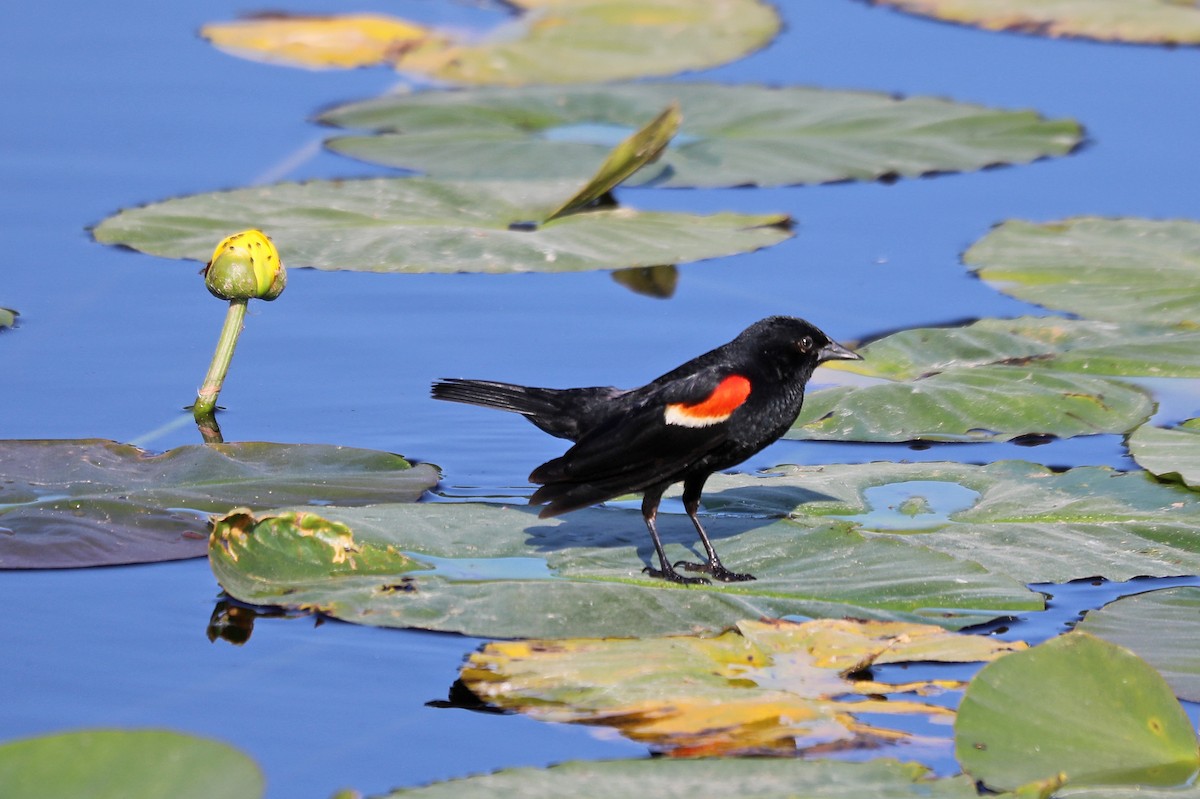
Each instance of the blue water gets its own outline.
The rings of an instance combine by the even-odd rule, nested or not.
[[[442,466],[448,494],[520,494],[532,465],[561,453],[562,445],[514,417],[426,399],[429,381],[442,376],[480,376],[554,385],[637,384],[728,338],[757,318],[780,312],[805,316],[850,343],[903,327],[1035,311],[968,276],[958,254],[1003,218],[1046,220],[1081,214],[1200,218],[1200,159],[1195,158],[1200,51],[1104,45],[989,33],[917,19],[851,0],[781,3],[786,32],[762,53],[693,77],[932,95],[1080,119],[1090,140],[1076,155],[1025,166],[896,183],[721,191],[624,190],[620,200],[647,209],[792,213],[798,223],[795,239],[762,252],[681,267],[678,291],[669,301],[635,295],[604,274],[396,276],[292,270],[284,297],[253,307],[222,400],[226,439],[344,444],[394,451]],[[378,174],[380,170],[321,152],[322,130],[306,121],[323,106],[380,94],[399,80],[388,71],[309,72],[242,61],[216,52],[194,34],[199,26],[255,7],[222,1],[175,4],[136,0],[100,3],[7,3],[0,38],[5,87],[0,142],[0,305],[20,310],[20,328],[0,334],[0,438],[106,437],[159,450],[200,440],[184,412],[206,367],[225,309],[202,288],[197,266],[95,245],[84,230],[119,208],[181,194],[274,180]],[[229,739],[264,764],[271,797],[324,797],[343,785],[369,792],[502,767],[643,754],[644,748],[585,729],[424,707],[445,694],[462,657],[479,642],[455,636],[377,630],[291,619],[261,620],[248,645],[209,644],[204,631],[218,589],[204,561],[130,568],[1,575],[0,740],[86,725],[162,726]],[[1021,447],[1011,444],[927,448],[780,442],[745,468],[789,462],[1024,458],[1055,466],[1103,464],[1132,469],[1116,436]],[[486,26],[500,14],[471,3],[372,0],[354,6],[464,27]],[[1070,613],[1108,601],[1108,588],[1083,586]],[[1195,386],[1173,391],[1176,416],[1197,411]],[[290,11],[341,11],[313,0],[288,0]],[[1043,633],[1017,624],[1011,633],[1036,640]]]

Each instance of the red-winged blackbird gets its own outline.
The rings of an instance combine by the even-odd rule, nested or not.
[[[731,468],[775,441],[794,423],[801,409],[805,386],[818,364],[835,359],[857,360],[862,357],[831,340],[818,328],[799,318],[776,316],[754,323],[732,341],[686,363],[642,387],[626,391],[609,387],[553,389],[465,379],[447,379],[432,384],[432,397],[521,413],[544,432],[576,442],[565,454],[537,467],[528,478],[539,485],[529,503],[546,505],[539,517],[555,516],[633,492],[643,492],[642,512],[658,557],[660,569],[645,568],[650,575],[683,584],[707,581],[680,575],[674,567],[703,572],[723,581],[752,580],[753,575],[731,572],[722,565],[697,516],[703,485],[711,473]],[[707,553],[708,563],[668,562],[655,526],[660,497],[671,484],[683,481],[683,504]]]

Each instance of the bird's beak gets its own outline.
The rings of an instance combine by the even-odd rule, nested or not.
[[[819,350],[819,362],[823,362],[833,360],[862,360],[862,356],[855,352],[835,342],[831,342]]]

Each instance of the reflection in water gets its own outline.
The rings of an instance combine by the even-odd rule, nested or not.
[[[215,605],[206,629],[207,638],[211,642],[221,639],[238,647],[247,642],[253,633],[255,620],[259,618],[297,618],[306,617],[311,614],[282,609],[253,606],[238,602],[223,594]],[[315,619],[315,625],[320,626],[324,620],[318,615]]]
[[[639,294],[656,298],[665,299],[671,298],[675,293],[678,281],[678,271],[675,265],[659,265],[646,267],[634,267],[616,270],[611,273],[614,281]]]

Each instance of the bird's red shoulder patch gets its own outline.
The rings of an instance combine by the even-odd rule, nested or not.
[[[674,403],[667,406],[665,410],[665,421],[669,424],[690,427],[705,427],[725,421],[749,397],[751,390],[750,381],[745,377],[735,374],[723,379],[706,399],[694,404]]]

